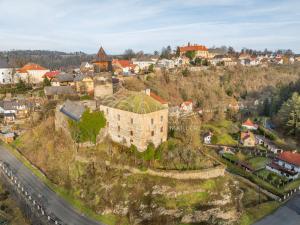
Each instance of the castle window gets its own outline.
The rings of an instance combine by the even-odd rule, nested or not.
[[[133,118],[131,118],[131,124],[133,124]]]
[[[154,136],[154,131],[151,131],[151,136]]]
[[[120,132],[120,126],[118,126],[118,132]]]
[[[133,136],[133,131],[130,131],[130,135]]]
[[[120,115],[118,113],[118,121],[120,121]]]
[[[133,141],[131,138],[130,140],[131,144]]]
[[[152,117],[151,119],[151,123],[153,126],[154,122],[154,119]]]
[[[163,120],[163,116],[161,116],[161,123]]]
[[[162,128],[161,126],[160,131],[163,132],[163,127]]]

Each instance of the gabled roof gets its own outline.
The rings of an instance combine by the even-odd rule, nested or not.
[[[285,151],[281,153],[277,158],[288,163],[295,165],[300,167],[300,153],[296,152],[289,151]]]
[[[90,78],[93,79],[93,77],[89,75],[85,74],[81,74],[77,75],[74,79],[74,83],[75,82],[81,81],[86,78]]]
[[[102,46],[101,46],[94,60],[92,61],[95,62],[110,62],[112,61],[110,57],[106,54]]]
[[[49,78],[50,79],[55,77],[61,73],[60,71],[48,71],[50,72],[46,72],[44,76],[45,77]]]
[[[74,80],[74,75],[69,73],[62,73],[58,74],[54,79],[53,77],[53,81],[62,82],[73,82]]]
[[[46,96],[59,95],[75,95],[77,94],[75,90],[72,87],[68,86],[48,86],[44,88],[44,91]]]
[[[61,112],[73,120],[78,121],[80,120],[82,115],[86,109],[85,108],[84,106],[77,102],[72,101],[68,100],[67,100],[61,108],[60,111]]]
[[[253,127],[257,127],[257,125],[255,125],[249,118],[241,125],[244,126]]]
[[[197,51],[208,51],[207,47],[203,45],[189,45],[187,46],[182,47],[178,48],[180,49],[180,52]]]
[[[129,67],[133,67],[135,65],[131,62],[133,61],[127,60],[115,60],[117,59],[113,60],[113,64],[120,66],[123,68]]]
[[[47,69],[37,64],[31,63],[29,63],[27,64],[21,68],[17,70],[17,72],[22,73],[27,73],[27,71],[34,70],[47,70]]]

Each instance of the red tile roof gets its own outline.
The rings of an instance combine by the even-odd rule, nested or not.
[[[186,46],[178,48],[180,49],[180,52],[197,51],[208,51],[208,48],[206,46],[202,45],[189,45],[191,46]]]
[[[154,99],[161,103],[162,104],[166,104],[167,102],[167,101],[163,99],[159,96],[151,92],[150,91],[150,96]]]
[[[131,62],[133,61],[127,60],[120,60],[114,59],[113,62],[113,64],[115,64],[119,65],[123,68],[130,67],[134,67],[133,63]]]
[[[250,126],[255,127],[256,125],[249,119],[248,119],[241,125],[246,126]]]
[[[50,79],[53,78],[59,74],[60,74],[60,71],[51,71],[46,73],[45,73],[44,77],[46,77]]]
[[[47,69],[37,64],[31,63],[29,63],[27,64],[18,70],[17,71],[17,72],[22,73],[27,73],[28,70],[47,70]]]
[[[295,165],[300,167],[300,153],[296,152],[295,153],[290,151],[285,151],[281,153],[277,158],[288,163]]]

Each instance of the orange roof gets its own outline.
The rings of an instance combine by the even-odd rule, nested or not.
[[[22,73],[27,73],[28,70],[47,70],[47,69],[37,64],[31,63],[29,63],[27,64],[21,68],[17,70],[17,72]]]
[[[287,151],[285,151],[281,153],[277,158],[281,160],[297,166],[300,166],[300,154],[297,152],[293,153],[295,152]]]
[[[150,91],[150,96],[154,99],[161,103],[162,104],[166,104],[167,102],[167,101],[163,99],[159,96],[151,92]]]
[[[189,100],[182,103],[183,104],[187,106],[194,103],[193,102],[192,100]]]
[[[50,78],[50,79],[58,75],[59,73],[60,75],[60,71],[51,71],[46,73],[45,73],[44,77]]]
[[[178,48],[180,49],[180,52],[197,51],[208,51],[207,47],[203,45],[189,45],[191,46],[186,46]]]
[[[133,67],[134,66],[132,62],[133,61],[127,60],[122,60],[114,59],[113,62],[113,64],[118,64],[123,68],[129,67]]]
[[[250,126],[255,127],[255,124],[249,119],[247,119],[243,124],[243,126]]]

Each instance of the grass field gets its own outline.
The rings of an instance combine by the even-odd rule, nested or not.
[[[267,158],[263,157],[255,157],[253,158],[252,158],[248,160],[247,159],[247,163],[251,165],[253,167],[251,168],[257,169],[264,168],[266,164],[270,162],[271,161]]]

